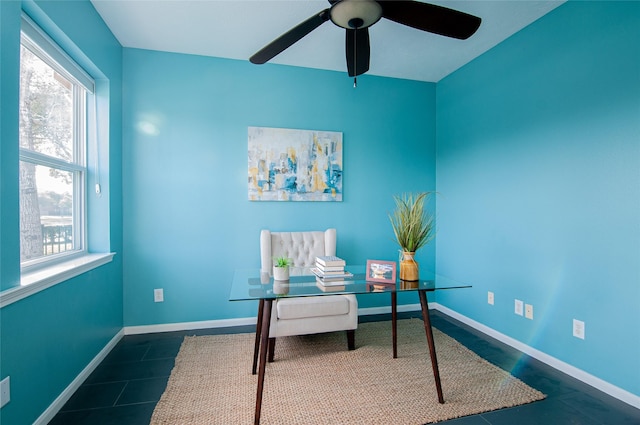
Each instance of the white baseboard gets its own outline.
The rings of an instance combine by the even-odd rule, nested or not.
[[[105,346],[83,370],[40,416],[34,423],[34,425],[47,425],[54,417],[88,377],[106,357],[117,344],[125,333],[121,329]]]
[[[125,335],[132,335],[152,333],[160,333],[164,332],[183,331],[212,328],[219,328],[237,326],[252,325],[256,325],[256,317],[251,317],[249,318],[227,319],[203,321],[191,322],[186,322],[163,324],[135,326],[128,326],[123,329]]]
[[[491,337],[516,349],[556,369],[628,404],[636,408],[640,408],[640,397],[575,367],[506,335],[437,303],[433,303],[433,308]]]

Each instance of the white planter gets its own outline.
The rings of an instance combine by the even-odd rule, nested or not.
[[[279,281],[288,281],[289,279],[289,267],[278,267],[274,266],[273,269],[273,274],[274,280]]]

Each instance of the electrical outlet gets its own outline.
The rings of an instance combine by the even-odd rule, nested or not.
[[[533,320],[533,306],[530,304],[525,304],[525,316],[528,320],[529,319]]]
[[[10,377],[8,376],[1,381],[0,382],[0,408],[7,404],[10,400]]]
[[[515,314],[522,316],[523,314],[524,304],[523,306],[523,301],[516,299],[515,302]]]
[[[573,319],[573,336],[581,339],[585,339],[585,323],[582,321],[575,319]]]
[[[163,289],[159,288],[161,289],[154,289],[154,302],[163,302],[164,300]]]
[[[488,293],[487,300],[488,304],[493,305],[494,305],[494,293],[490,291]]]

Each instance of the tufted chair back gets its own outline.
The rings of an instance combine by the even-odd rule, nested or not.
[[[283,256],[292,259],[294,267],[306,268],[313,267],[317,256],[336,255],[336,229],[329,229],[325,231],[289,232],[271,232],[268,230],[262,230],[260,237],[261,259],[261,271],[272,273],[273,258]]]

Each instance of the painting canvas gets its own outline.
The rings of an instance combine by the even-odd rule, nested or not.
[[[342,158],[343,146],[341,132],[254,127],[248,127],[248,200],[256,201],[342,201],[343,189],[343,162]]]

